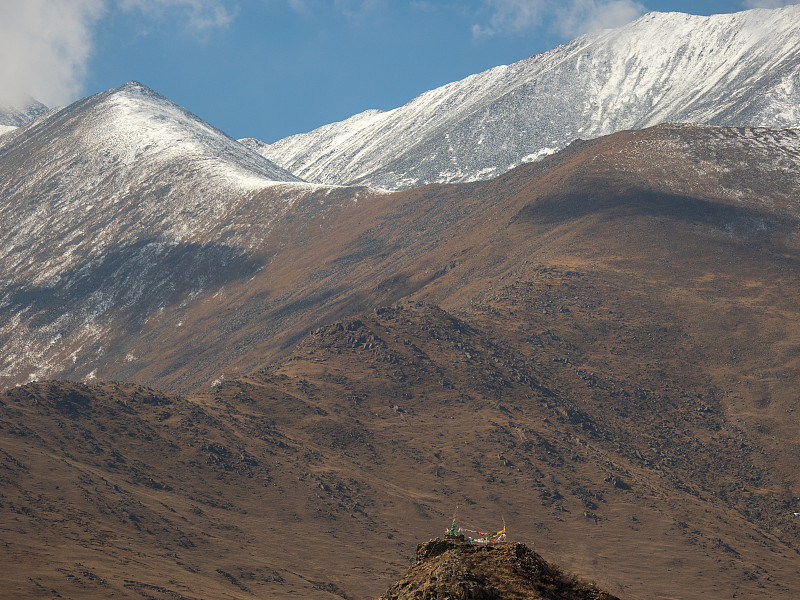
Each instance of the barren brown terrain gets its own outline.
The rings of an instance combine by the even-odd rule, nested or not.
[[[407,569],[418,543],[443,532],[456,505],[469,522],[491,529],[505,519],[511,540],[524,542],[548,560],[622,598],[796,598],[800,592],[800,456],[797,399],[800,338],[797,221],[797,151],[771,145],[770,139],[797,133],[668,125],[574,144],[562,153],[485,183],[429,187],[359,198],[283,223],[258,251],[265,268],[212,294],[166,308],[134,332],[97,374],[102,379],[130,379],[130,383],[41,382],[12,388],[0,399],[0,528],[5,549],[0,555],[5,597],[141,598],[378,597]],[[160,393],[132,382],[170,390]],[[143,359],[126,363],[125,352]]]

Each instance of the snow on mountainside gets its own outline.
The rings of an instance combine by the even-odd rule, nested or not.
[[[40,215],[41,211],[57,211],[65,218],[101,208],[131,209],[145,216],[153,209],[164,214],[182,213],[182,219],[172,224],[172,231],[179,235],[207,225],[208,217],[225,209],[227,193],[256,190],[273,184],[300,180],[140,83],[131,82],[117,89],[92,96],[25,126],[0,139],[0,157],[6,181],[18,180],[15,185],[0,190],[3,195],[28,200],[27,207]],[[135,192],[140,199],[157,192],[151,206],[146,202],[130,206],[124,202]],[[44,193],[56,202],[36,206],[29,201]],[[60,220],[54,224],[66,233],[74,229],[78,223]],[[12,231],[25,232],[24,219],[18,218]]]
[[[624,27],[586,35],[553,50],[507,66],[500,66],[423,94],[404,106],[387,112],[367,111],[343,121],[268,144],[251,139],[241,140],[259,153],[308,181],[330,184],[360,184],[396,189],[434,182],[468,181],[493,177],[520,163],[535,160],[562,148],[576,138],[591,138],[626,129],[638,129],[668,121],[737,126],[794,127],[800,125],[800,5],[771,10],[762,9],[705,17],[674,13],[651,13]]]
[[[91,239],[91,252],[102,253],[108,245],[128,242],[127,236],[151,225],[178,241],[202,233],[227,214],[233,197],[280,183],[295,183],[301,181],[147,87],[133,81],[117,89],[92,96],[0,138],[0,155],[5,183],[0,189],[4,210],[15,205],[14,219],[9,219],[0,239],[6,252],[52,240],[68,245],[67,238],[81,236],[82,223],[103,216],[112,231],[103,239]],[[18,264],[17,268],[38,270],[36,281],[50,279],[65,261],[49,270],[37,265]],[[128,219],[138,224],[133,230],[115,230]]]
[[[257,268],[243,253],[267,235],[274,219],[320,187],[303,182],[144,85],[133,82],[53,112],[0,137],[0,301],[0,348],[0,379],[30,368],[30,377],[42,376],[58,361],[61,368],[72,359],[63,341],[69,337],[83,339],[88,347],[109,334],[112,317],[126,311],[139,317],[159,308],[183,294],[193,294]]]

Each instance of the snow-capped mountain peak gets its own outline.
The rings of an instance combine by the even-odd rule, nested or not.
[[[113,223],[122,223],[136,213],[137,230],[149,222],[156,230],[178,239],[204,231],[230,210],[243,194],[279,184],[297,184],[300,180],[164,97],[138,82],[130,82],[118,88],[89,97],[58,111],[54,111],[0,138],[0,159],[4,164],[6,183],[0,194],[8,200],[26,198],[25,202],[17,206],[18,215],[4,231],[7,240],[55,238],[67,243],[58,233],[74,231],[97,210]],[[126,242],[125,235],[115,240],[94,240],[92,252],[102,253],[108,244]],[[32,200],[48,189],[54,202],[38,205]],[[41,228],[47,228],[47,236],[36,234]],[[39,277],[48,277],[46,268]]]
[[[47,114],[0,137],[0,254],[6,276],[0,279],[0,309],[11,315],[0,327],[5,352],[0,363],[0,376],[30,368],[29,378],[37,378],[57,363],[63,367],[75,358],[64,347],[63,338],[75,334],[85,343],[101,347],[114,332],[111,323],[118,312],[146,304],[159,308],[182,297],[201,294],[209,285],[220,285],[229,277],[248,275],[257,265],[245,252],[269,236],[276,221],[296,203],[314,192],[325,198],[325,190],[302,181],[144,85],[132,82]],[[53,310],[51,320],[40,327],[34,324],[43,305]],[[34,340],[19,333],[36,326],[41,334]],[[26,299],[40,307],[31,311]]]
[[[20,100],[10,102],[8,101],[0,101],[0,135],[10,132],[46,113],[48,109],[45,105],[30,97],[27,97]]]
[[[54,111],[0,138],[0,158],[4,166],[5,184],[0,187],[0,196],[8,206],[15,204],[15,219],[9,219],[0,241],[6,240],[6,249],[53,240],[69,245],[68,237],[81,229],[83,222],[96,221],[98,213],[108,224],[107,232],[118,232],[94,241],[87,247],[90,253],[101,255],[110,245],[129,242],[151,226],[151,233],[179,240],[201,235],[231,211],[244,195],[274,185],[298,184],[300,180],[252,151],[183,108],[136,81],[90,97],[58,111]],[[66,251],[60,265],[24,265],[24,269],[37,269],[36,280],[49,278],[68,264],[71,251]],[[35,201],[47,189],[49,201],[41,204]],[[127,229],[122,225],[130,221],[133,227]]]
[[[99,96],[93,110],[96,114],[82,133],[82,142],[93,146],[92,151],[113,155],[116,161],[127,167],[146,167],[148,163],[176,161],[200,162],[207,177],[218,182],[248,188],[258,188],[273,182],[301,181],[297,177],[248,150],[221,131],[141,83],[133,81]]]

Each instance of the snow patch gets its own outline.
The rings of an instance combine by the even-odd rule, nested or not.
[[[545,147],[540,149],[533,153],[523,156],[520,163],[527,163],[534,162],[557,152],[559,148],[551,147]]]

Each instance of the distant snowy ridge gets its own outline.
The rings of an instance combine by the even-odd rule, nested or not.
[[[390,189],[400,189],[433,182],[468,181],[493,177],[523,162],[535,160],[564,147],[577,138],[587,139],[626,129],[638,129],[668,121],[737,126],[794,127],[800,125],[800,5],[771,10],[760,9],[706,17],[674,13],[650,13],[621,28],[586,35],[553,50],[507,66],[500,66],[422,94],[402,107],[385,112],[370,110],[333,124],[269,144],[248,138],[240,141],[277,164],[308,181],[327,184],[359,184]]]
[[[45,105],[29,97],[19,102],[11,103],[4,103],[0,102],[0,135],[8,133],[46,113],[48,109]]]
[[[29,97],[20,102],[16,102],[12,104],[6,103],[0,103],[0,135],[4,132],[4,128],[12,128],[21,126],[46,113],[48,109],[45,105]]]

